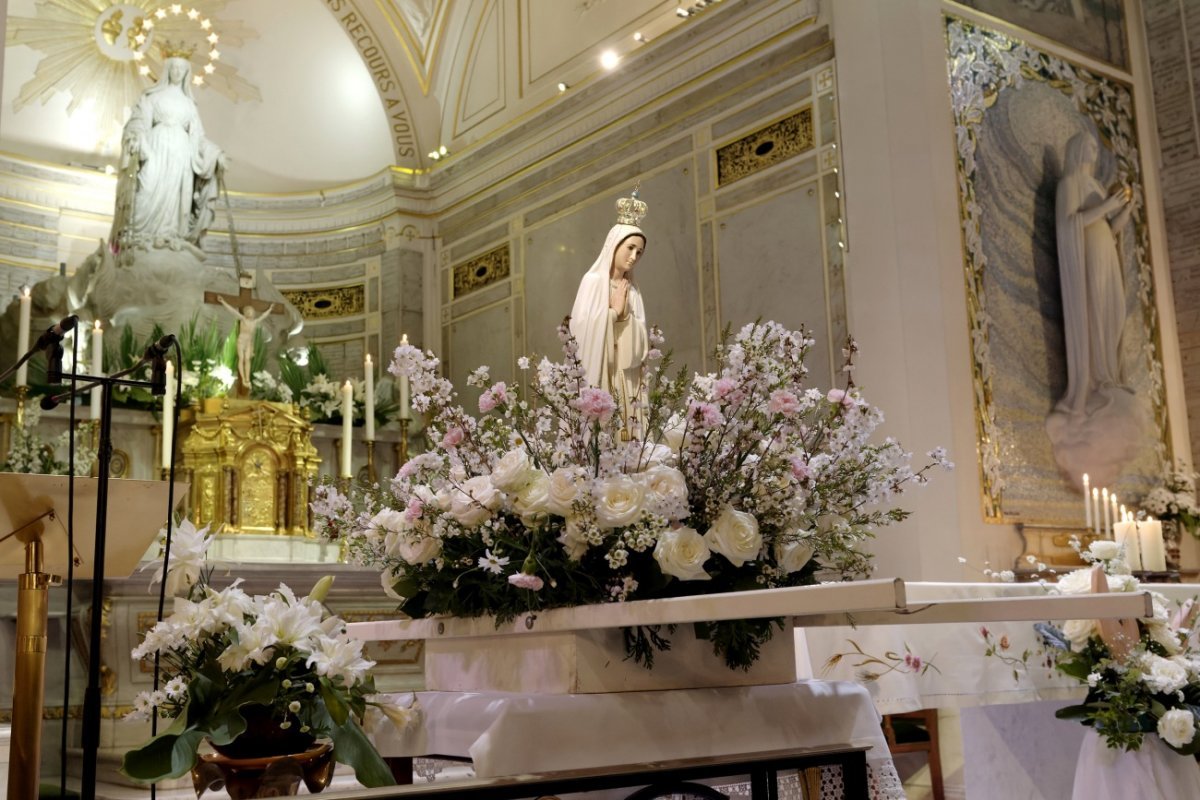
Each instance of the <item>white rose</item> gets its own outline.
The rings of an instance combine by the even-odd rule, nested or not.
[[[499,506],[502,500],[500,493],[492,483],[488,475],[472,477],[460,488],[454,491],[449,512],[451,517],[464,526],[469,528],[477,526],[490,517]]]
[[[1085,594],[1091,592],[1091,567],[1073,571],[1059,577],[1055,587],[1060,594],[1066,595]]]
[[[1099,560],[1110,560],[1118,557],[1120,553],[1121,547],[1117,542],[1109,540],[1096,540],[1091,543],[1089,547],[1089,551],[1092,556]]]
[[[441,554],[442,548],[441,540],[433,537],[423,536],[403,536],[396,547],[396,554],[407,563],[413,565],[423,564],[435,558]]]
[[[648,503],[656,513],[661,513],[671,519],[682,519],[687,513],[688,488],[685,477],[678,469],[660,464],[652,467],[642,474],[642,480],[649,494]]]
[[[492,483],[497,489],[507,492],[515,492],[524,487],[532,477],[533,471],[527,453],[522,446],[509,451],[497,462],[492,471],[491,479]]]
[[[712,524],[704,538],[710,549],[724,556],[735,566],[740,566],[757,558],[762,548],[763,540],[759,530],[757,521],[752,514],[735,510],[730,505],[726,505]]]
[[[523,517],[539,514],[549,513],[549,499],[550,479],[543,470],[536,469],[531,472],[531,478],[525,486],[518,491],[513,505],[516,512]]]
[[[1090,637],[1098,633],[1096,622],[1092,620],[1076,620],[1067,620],[1062,627],[1063,635],[1071,644],[1073,650],[1081,650],[1086,644]]]
[[[778,567],[789,574],[800,570],[810,561],[814,553],[813,548],[801,534],[777,542],[775,546],[775,557]]]
[[[683,444],[686,427],[686,420],[681,416],[674,414],[663,429],[662,434],[663,440],[667,447],[678,454]]]
[[[1143,662],[1143,673],[1140,680],[1154,691],[1169,694],[1176,692],[1188,684],[1188,674],[1186,669],[1175,661],[1152,654],[1147,654]]]
[[[581,487],[586,480],[585,470],[580,467],[564,467],[555,471],[549,478],[548,497],[547,505],[550,512],[565,518],[571,515],[573,502],[577,499]]]
[[[675,463],[676,459],[675,452],[672,447],[666,444],[653,444],[646,453],[641,455],[641,462],[649,468],[658,465],[670,465]]]
[[[385,535],[389,533],[399,533],[405,530],[407,526],[403,512],[388,508],[381,510],[374,515],[370,522],[370,529],[373,531],[382,531]]]
[[[1170,709],[1158,720],[1157,731],[1162,740],[1171,746],[1177,748],[1182,748],[1191,743],[1195,736],[1195,717],[1190,711],[1183,709]]]
[[[654,552],[654,557],[663,573],[673,576],[681,580],[708,580],[712,577],[704,570],[703,566],[710,556],[710,552],[702,536],[694,529],[687,527],[665,531],[660,534]]]
[[[557,541],[561,543],[569,559],[573,561],[579,561],[589,548],[589,543],[580,531],[577,521],[569,519]]]
[[[616,475],[600,481],[595,487],[596,513],[597,523],[604,528],[624,527],[636,521],[642,512],[645,490],[639,481],[627,475]]]

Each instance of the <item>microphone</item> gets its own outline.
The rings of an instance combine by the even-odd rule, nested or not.
[[[175,334],[167,334],[149,345],[144,353],[143,360],[151,362],[151,396],[163,396],[167,392],[166,381],[166,356],[176,339]]]
[[[48,411],[52,410],[58,406],[63,398],[57,396],[47,395],[43,395],[40,401],[40,407],[44,410]]]
[[[51,326],[44,332],[40,335],[32,350],[44,349],[53,344],[59,343],[64,339],[65,335],[76,327],[78,320],[78,315],[69,315],[58,322]]]
[[[79,317],[75,315],[69,315],[53,325],[40,335],[35,344],[14,363],[0,373],[0,382],[4,381],[13,374],[36,353],[41,350],[45,350],[49,362],[48,369],[48,378],[50,383],[61,383],[63,353],[60,346],[57,351],[50,349],[52,345],[58,345],[63,339],[66,333],[75,328]]]

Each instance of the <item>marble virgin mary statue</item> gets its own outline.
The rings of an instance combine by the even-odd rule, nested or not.
[[[631,422],[643,420],[641,401],[647,393],[642,381],[642,365],[648,350],[648,339],[643,301],[634,279],[634,268],[646,246],[646,236],[637,224],[647,208],[634,191],[633,197],[618,201],[618,223],[609,230],[600,253],[580,282],[570,317],[570,329],[578,344],[578,354],[589,384],[607,391],[614,397],[624,430],[628,432]]]
[[[1066,145],[1063,174],[1056,187],[1055,217],[1066,357],[1066,389],[1046,418],[1046,430],[1055,459],[1063,474],[1082,489],[1082,473],[1090,473],[1095,485],[1115,485],[1127,464],[1144,445],[1151,418],[1146,400],[1133,392],[1122,372],[1120,356],[1122,334],[1127,317],[1123,262],[1118,237],[1131,218],[1131,190],[1126,186],[1110,194],[1095,176],[1100,145],[1091,133],[1076,133]]]
[[[200,243],[214,216],[211,206],[218,193],[218,182],[226,161],[222,150],[206,138],[192,93],[192,67],[185,58],[167,57],[159,81],[142,94],[124,128],[115,213],[110,243],[115,252],[130,247],[183,249],[194,247],[198,256]]]
[[[1056,411],[1072,415],[1091,414],[1112,402],[1112,389],[1125,389],[1119,359],[1121,337],[1127,314],[1122,262],[1116,237],[1129,221],[1131,210],[1128,186],[1109,195],[1094,175],[1099,151],[1096,139],[1088,133],[1077,133],[1067,144],[1063,176],[1056,187],[1056,230],[1068,373],[1067,390],[1056,406]]]

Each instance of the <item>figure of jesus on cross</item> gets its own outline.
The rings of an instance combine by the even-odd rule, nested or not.
[[[238,397],[248,397],[251,385],[251,369],[253,358],[255,332],[258,326],[269,313],[282,314],[284,309],[275,304],[253,298],[253,283],[252,276],[245,276],[241,276],[239,293],[235,295],[226,295],[211,291],[205,292],[205,303],[219,303],[238,318],[237,354],[239,383],[237,393]],[[235,305],[231,305],[229,301],[234,301]]]

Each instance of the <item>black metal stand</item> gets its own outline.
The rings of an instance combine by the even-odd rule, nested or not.
[[[98,472],[90,620],[87,683],[84,694],[82,725],[82,769],[80,793],[83,800],[94,800],[96,789],[101,713],[100,670],[101,662],[102,614],[105,574],[105,561],[110,470],[113,449],[111,436],[112,414],[111,404],[113,387],[120,386],[155,388],[153,382],[128,379],[123,372],[108,376],[95,376],[70,373],[64,373],[63,378],[87,381],[89,385],[77,391],[86,391],[93,387],[101,387],[101,407],[97,465]]]

